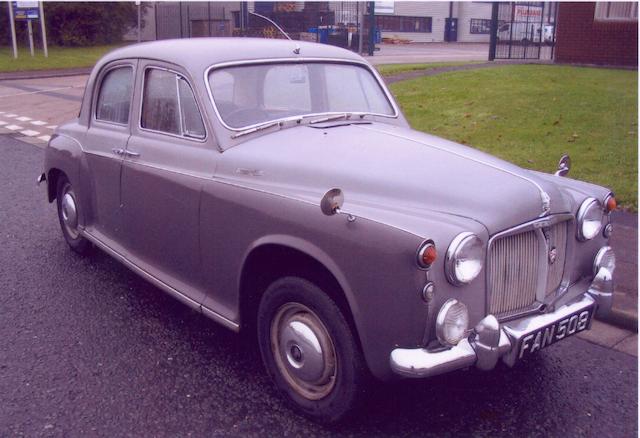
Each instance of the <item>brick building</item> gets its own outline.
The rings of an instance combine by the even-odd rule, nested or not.
[[[562,63],[571,63],[628,66],[638,66],[638,2],[593,2],[565,3],[559,4],[555,61]]]

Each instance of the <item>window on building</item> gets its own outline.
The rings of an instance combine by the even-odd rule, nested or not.
[[[376,16],[376,27],[382,31],[401,32],[415,32],[432,33],[432,17],[420,17],[398,16],[388,16]]]
[[[96,119],[115,123],[124,124],[128,124],[131,96],[132,92],[133,70],[131,67],[114,68],[107,73],[102,81],[96,108]]]
[[[608,20],[631,21],[637,21],[638,17],[638,2],[597,2],[595,12],[594,20]]]
[[[491,19],[470,19],[470,34],[490,34],[491,28]]]

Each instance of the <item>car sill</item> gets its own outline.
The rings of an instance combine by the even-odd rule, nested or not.
[[[226,318],[225,317],[193,300],[174,288],[165,283],[141,268],[113,249],[85,229],[80,231],[82,235],[101,249],[119,261],[135,273],[164,291],[186,305],[203,314],[218,323],[235,332],[239,332],[240,325]]]

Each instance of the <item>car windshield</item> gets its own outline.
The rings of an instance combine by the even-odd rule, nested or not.
[[[209,76],[209,82],[215,105],[224,123],[234,129],[242,129],[251,126],[291,117],[340,113],[361,113],[389,116],[395,116],[395,111],[377,80],[369,70],[361,65],[318,62],[301,63],[286,63],[233,66],[213,70]]]

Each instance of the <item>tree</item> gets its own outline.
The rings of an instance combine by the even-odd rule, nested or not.
[[[47,35],[49,44],[63,46],[84,46],[109,44],[121,41],[125,32],[137,24],[137,7],[134,2],[73,2],[69,3],[57,2],[44,2],[44,10],[47,28]],[[0,4],[0,44],[10,44],[10,30],[7,6]],[[18,40],[24,40],[24,26],[17,24]],[[35,31],[40,26],[34,26]]]

